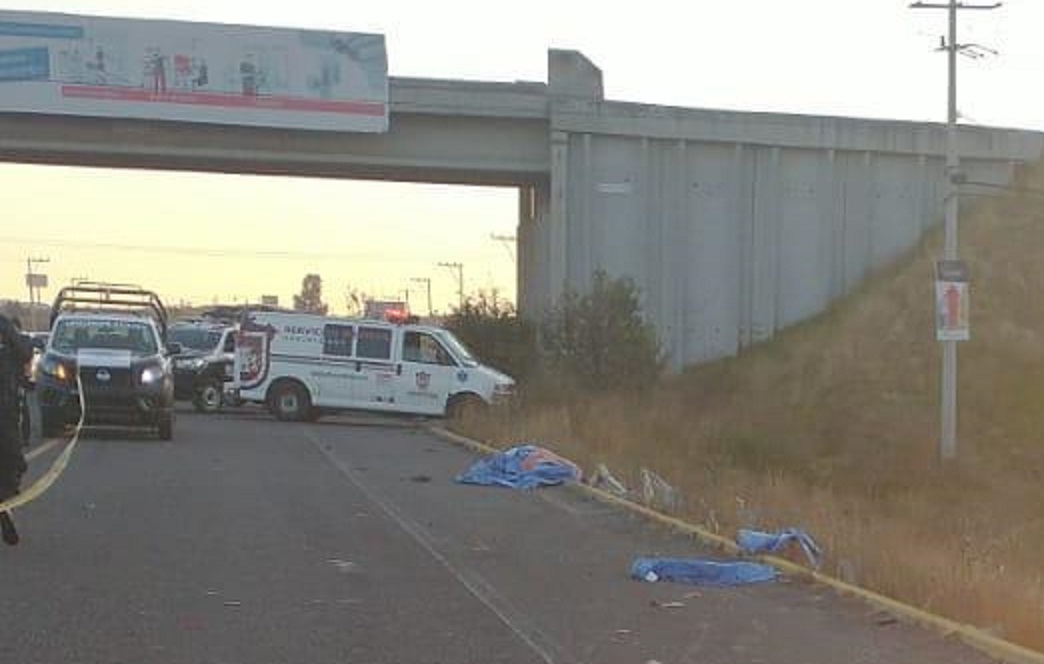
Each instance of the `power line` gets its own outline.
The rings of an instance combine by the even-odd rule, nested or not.
[[[51,247],[111,249],[125,251],[134,251],[216,257],[238,256],[252,258],[300,259],[329,260],[343,260],[347,258],[372,258],[372,254],[365,252],[344,253],[277,250],[258,250],[199,248],[171,246],[165,247],[104,242],[58,240],[15,236],[0,236],[0,243],[20,243]],[[388,262],[387,258],[381,258],[382,262]]]

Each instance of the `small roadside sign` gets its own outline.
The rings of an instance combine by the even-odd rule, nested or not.
[[[39,289],[48,288],[48,278],[46,274],[36,273],[26,273],[25,278],[26,286],[30,288]]]
[[[966,262],[957,260],[944,260],[936,262],[935,299],[936,337],[938,341],[966,341],[970,339],[969,314],[968,270]]]

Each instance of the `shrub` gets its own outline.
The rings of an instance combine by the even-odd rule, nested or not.
[[[498,297],[497,291],[493,291],[470,298],[446,320],[445,326],[463,341],[482,361],[507,373],[520,382],[532,376],[538,362],[535,329],[533,325],[520,318],[514,306],[509,302]]]
[[[594,273],[591,289],[583,295],[568,289],[558,303],[546,316],[541,327],[541,342],[548,364],[571,378],[578,388],[593,392],[643,390],[655,384],[663,369],[663,357],[654,329],[642,318],[639,291],[631,278],[610,279],[603,270]]]

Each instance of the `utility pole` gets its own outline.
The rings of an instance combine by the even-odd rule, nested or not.
[[[42,288],[47,287],[47,274],[34,273],[33,266],[37,264],[45,264],[50,262],[50,258],[30,257],[26,258],[27,269],[25,279],[29,294],[29,319],[28,324],[30,328],[35,329],[36,305],[41,302],[40,292]]]
[[[464,303],[464,288],[463,265],[459,262],[441,262],[437,264],[442,267],[447,267],[451,272],[455,271],[458,283],[458,291],[459,309],[463,309]]]
[[[426,285],[427,303],[427,314],[430,318],[432,312],[431,278],[423,277],[421,278],[411,278],[412,282],[422,283]]]
[[[946,137],[946,185],[944,243],[944,259],[948,261],[958,261],[958,233],[959,187],[964,178],[960,170],[957,128],[958,113],[957,106],[957,54],[971,45],[962,46],[957,40],[957,15],[959,10],[991,10],[1000,7],[1002,3],[998,2],[986,5],[975,5],[952,0],[942,3],[915,2],[908,6],[917,9],[944,9],[948,11],[948,37],[941,46],[947,51],[948,95]],[[957,341],[946,339],[943,343],[943,357],[941,379],[941,399],[940,456],[943,461],[955,459],[957,451]]]

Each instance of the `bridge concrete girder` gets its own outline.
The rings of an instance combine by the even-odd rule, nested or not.
[[[595,269],[633,278],[642,291],[645,314],[657,330],[674,367],[730,355],[826,308],[871,273],[909,249],[941,215],[945,137],[941,124],[677,108],[604,100],[601,71],[577,51],[551,50],[548,57],[548,81],[504,83],[402,78],[390,79],[390,128],[386,134],[350,134],[116,119],[0,113],[0,161],[510,186],[519,188],[518,269],[520,310],[531,317],[554,303],[564,288],[584,289]],[[964,126],[960,132],[961,152],[970,180],[1007,184],[1017,164],[1039,159],[1043,142],[1040,133]]]

